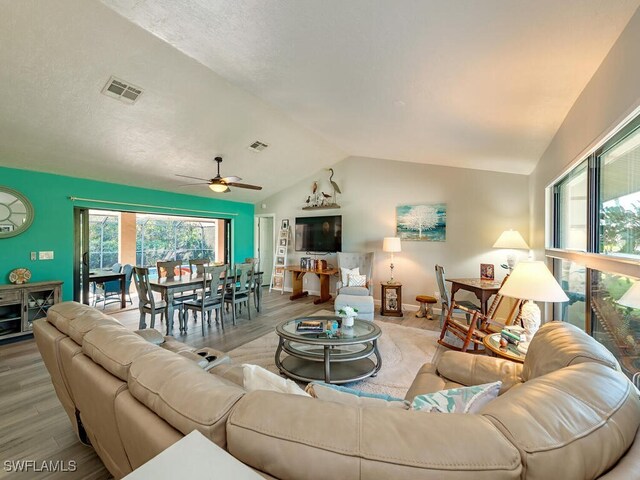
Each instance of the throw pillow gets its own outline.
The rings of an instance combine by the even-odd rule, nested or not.
[[[348,279],[349,275],[359,275],[359,267],[357,267],[352,269],[344,268],[340,268],[341,272],[341,276],[342,286],[347,286],[348,284]]]
[[[365,287],[367,278],[366,275],[361,275],[349,274],[348,277],[348,282],[347,286],[352,287]]]
[[[413,410],[420,411],[448,413],[477,413],[487,404],[498,396],[502,382],[498,381],[496,382],[467,387],[463,387],[440,391],[428,394],[419,395],[414,398],[411,407]]]
[[[307,385],[305,391],[315,398],[336,403],[361,407],[373,407],[409,409],[409,403],[402,399],[382,394],[374,394],[336,385],[327,384],[323,382],[312,382]]]
[[[257,365],[243,364],[244,388],[249,392],[257,390],[266,390],[305,396],[311,396],[290,379],[285,379]]]

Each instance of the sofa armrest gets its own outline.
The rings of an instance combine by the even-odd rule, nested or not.
[[[502,381],[502,385],[500,393],[503,393],[515,385],[522,383],[522,365],[509,360],[467,353],[451,351],[447,351],[442,356],[437,365],[437,372],[444,377],[454,382],[469,386],[498,381]]]

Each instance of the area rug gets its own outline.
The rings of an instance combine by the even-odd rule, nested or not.
[[[416,374],[423,364],[435,360],[441,353],[437,340],[439,336],[438,332],[409,327],[383,322],[375,322],[382,329],[382,334],[378,341],[378,346],[382,359],[382,368],[376,377],[372,377],[344,385],[367,392],[388,394],[400,398],[404,397]],[[243,363],[259,365],[277,374],[274,357],[278,342],[278,337],[274,331],[233,350],[228,352],[234,363]]]

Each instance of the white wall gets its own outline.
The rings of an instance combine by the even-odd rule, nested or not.
[[[531,197],[531,239],[537,258],[542,259],[545,239],[545,188],[572,164],[581,159],[616,126],[640,105],[640,10],[635,13],[601,65],[578,98],[530,177],[529,189]]]
[[[518,229],[526,239],[529,233],[528,176],[358,157],[349,157],[334,166],[334,179],[344,193],[337,198],[342,209],[333,210],[303,211],[304,201],[311,192],[312,181],[318,180],[322,191],[331,192],[328,180],[329,172],[322,170],[291,187],[263,201],[266,206],[256,205],[256,213],[276,213],[278,227],[282,218],[289,218],[293,227],[295,216],[343,215],[343,251],[376,252],[374,272],[375,298],[380,299],[379,282],[389,279],[389,256],[382,251],[382,237],[395,235],[395,207],[402,204],[447,203],[447,242],[402,242],[402,252],[396,255],[394,277],[403,283],[403,303],[413,305],[417,294],[432,294],[437,290],[433,267],[437,263],[444,265],[449,277],[479,277],[480,262],[496,264],[496,275],[503,278],[505,271],[498,266],[506,260],[505,252],[492,249],[492,245],[503,230],[510,228]],[[306,275],[309,291],[319,290],[318,282],[314,275]],[[291,245],[288,264],[297,264],[303,253],[294,252]],[[324,258],[335,266],[335,254]],[[290,278],[286,278],[285,286],[290,288]]]

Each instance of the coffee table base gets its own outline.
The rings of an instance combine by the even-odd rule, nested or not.
[[[287,356],[280,362],[280,369],[281,373],[291,378],[301,381],[309,382],[314,381],[321,381],[333,384],[338,384],[352,382],[376,375],[379,369],[376,363],[369,358],[366,358],[353,361],[336,363],[332,362],[330,368],[330,379],[325,378],[325,368],[323,362],[315,362],[292,356]]]

